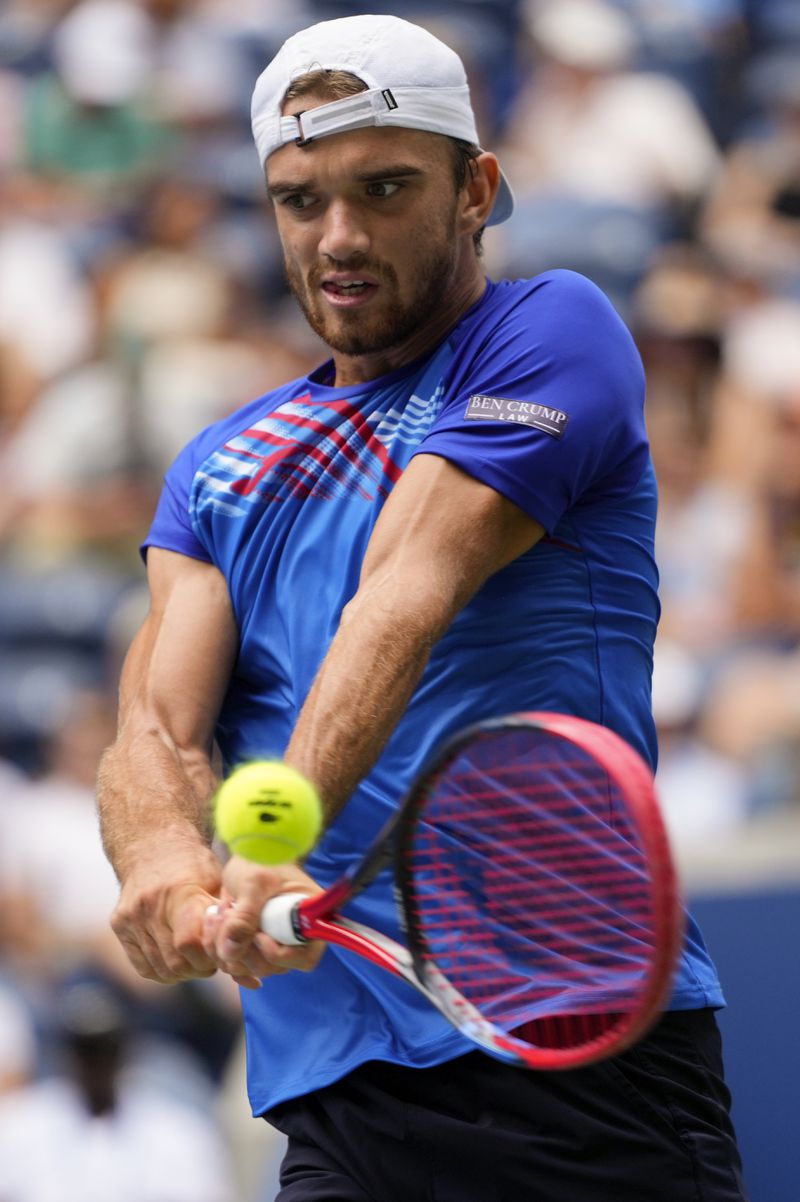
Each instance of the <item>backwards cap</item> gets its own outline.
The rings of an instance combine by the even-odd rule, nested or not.
[[[283,145],[369,126],[403,127],[442,134],[474,144],[479,142],[465,69],[458,55],[428,31],[403,19],[386,15],[362,15],[321,22],[290,37],[256,82],[252,100],[252,129],[261,163]],[[281,116],[282,102],[291,83],[304,74],[320,69],[349,71],[368,86],[366,91],[308,110],[298,116]],[[511,215],[514,201],[510,186],[501,171],[500,186],[488,224],[499,224]]]

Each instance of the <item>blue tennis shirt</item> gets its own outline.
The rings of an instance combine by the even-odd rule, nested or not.
[[[644,382],[641,362],[630,335],[604,295],[583,276],[554,270],[532,280],[492,283],[441,344],[421,360],[363,385],[331,387],[329,364],[252,402],[198,434],[171,466],[146,545],[162,547],[214,564],[226,577],[240,633],[240,653],[216,732],[226,765],[282,753],[345,606],[356,590],[362,559],[381,506],[414,454],[437,454],[509,498],[545,527],[546,537],[486,582],[437,644],[413,698],[379,760],[308,860],[309,873],[326,886],[369,845],[423,764],[444,738],[467,723],[513,711],[536,709],[572,713],[614,729],[655,767],[657,751],[650,699],[652,652],[659,612],[653,546],[657,499],[643,416]],[[352,954],[330,947],[316,971],[268,978],[259,991],[243,991],[250,1100],[255,1113],[331,1082],[370,1058],[428,1067],[471,1047],[407,985]],[[671,1004],[680,1009],[724,1004],[714,968],[691,918]],[[390,876],[384,873],[348,910],[349,915],[400,938]]]

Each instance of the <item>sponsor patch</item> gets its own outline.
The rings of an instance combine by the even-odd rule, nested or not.
[[[569,415],[558,409],[531,402],[479,394],[474,394],[469,397],[465,418],[469,420],[491,420],[525,424],[540,430],[556,438],[561,438],[569,420]]]

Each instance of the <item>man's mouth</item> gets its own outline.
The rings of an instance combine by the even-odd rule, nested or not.
[[[324,278],[321,283],[321,288],[330,301],[338,307],[357,304],[371,296],[377,290],[378,284],[374,279],[352,276],[345,278]]]

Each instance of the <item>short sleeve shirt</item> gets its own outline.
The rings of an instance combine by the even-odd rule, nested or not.
[[[459,614],[434,648],[422,679],[382,755],[309,859],[308,870],[326,886],[371,842],[437,744],[464,724],[500,714],[533,708],[571,713],[616,729],[655,767],[656,743],[650,700],[652,653],[658,617],[657,576],[653,555],[656,490],[644,423],[643,368],[629,333],[604,295],[581,275],[555,270],[528,281],[492,283],[444,341],[421,360],[358,387],[330,386],[328,365],[247,405],[198,435],[171,467],[147,543],[213,563],[227,580],[240,635],[239,657],[216,732],[227,766],[257,756],[281,754],[347,602],[355,593],[364,552],[383,503],[414,454],[442,456],[540,521],[547,534],[536,546],[490,578]],[[464,1052],[466,1044],[407,985],[333,947],[313,974],[286,974],[244,994],[250,1098],[255,1112],[330,1082],[369,1058],[424,1066]],[[679,1008],[723,1004],[716,973],[691,921],[672,1004]],[[351,916],[399,937],[390,878],[384,875],[352,905]]]

